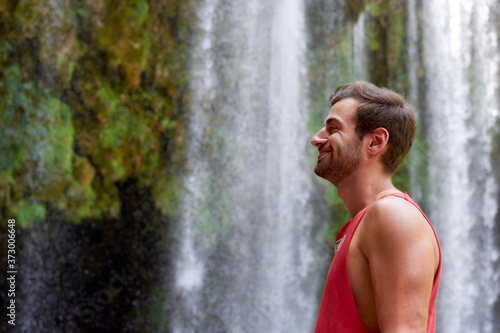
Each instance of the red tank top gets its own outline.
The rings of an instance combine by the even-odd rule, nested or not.
[[[335,255],[328,273],[315,330],[315,333],[369,333],[361,318],[356,307],[349,280],[347,261],[350,243],[356,229],[369,207],[366,207],[345,225],[337,235],[335,246]],[[428,312],[427,333],[435,333],[436,307],[436,302],[441,272],[441,250],[436,233],[430,222],[423,212],[419,207],[407,193],[395,193],[388,195],[402,198],[413,204],[422,214],[429,223],[434,232],[438,245],[440,258],[438,268],[434,278]]]

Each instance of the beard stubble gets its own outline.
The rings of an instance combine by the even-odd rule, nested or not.
[[[332,155],[336,152],[336,156],[332,156],[328,158],[324,158],[318,162],[315,168],[315,173],[319,176],[328,180],[336,186],[353,173],[359,165],[361,161],[361,152],[362,140],[358,140],[354,139],[353,141],[343,147],[336,147],[336,150],[331,152]]]

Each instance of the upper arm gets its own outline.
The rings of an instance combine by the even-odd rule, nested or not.
[[[368,261],[373,288],[377,318],[381,332],[425,332],[426,328],[429,303],[436,267],[436,242],[433,231],[422,215],[412,204],[398,198],[386,198],[375,203],[366,214],[361,236],[362,250]]]

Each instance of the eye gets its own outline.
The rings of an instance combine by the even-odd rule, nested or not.
[[[338,129],[338,127],[333,125],[329,126],[327,128],[327,133],[330,134],[331,134],[337,131]]]

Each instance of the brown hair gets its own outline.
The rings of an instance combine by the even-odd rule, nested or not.
[[[366,133],[370,133],[381,126],[389,132],[388,148],[382,157],[382,161],[388,173],[393,174],[397,171],[412,146],[416,129],[416,123],[413,113],[413,107],[399,94],[386,88],[380,88],[368,82],[360,81],[342,85],[338,87],[330,98],[330,103],[332,106],[337,102],[346,98],[353,98],[360,103],[357,110],[356,119],[357,120],[356,131],[361,140]]]

